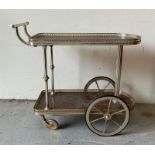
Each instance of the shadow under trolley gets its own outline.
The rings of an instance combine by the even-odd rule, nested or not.
[[[34,108],[34,113],[41,116],[49,129],[58,129],[58,122],[55,120],[47,119],[45,115],[85,115],[86,123],[89,129],[96,134],[103,136],[111,136],[117,134],[123,130],[127,125],[129,121],[130,112],[134,107],[135,102],[132,97],[125,93],[120,91],[121,71],[122,67],[123,51],[123,47],[126,45],[135,45],[141,42],[141,37],[137,35],[120,33],[39,33],[33,36],[28,33],[27,28],[28,22],[17,24],[11,26],[16,29],[16,33],[20,41],[27,45],[36,47],[40,46],[43,48],[44,64],[44,75],[45,89],[40,93],[39,97],[36,102]],[[84,89],[76,90],[67,89],[57,90],[54,87],[54,68],[55,68],[53,60],[53,45],[113,45],[118,46],[118,50],[116,66],[116,82],[110,78],[105,76],[101,76],[95,77],[87,82]],[[50,58],[51,62],[50,66],[51,72],[51,89],[49,90],[48,82],[49,78],[47,70],[47,49],[48,45],[50,48]],[[22,38],[19,32],[19,27],[23,27],[23,29],[28,39],[26,40]]]

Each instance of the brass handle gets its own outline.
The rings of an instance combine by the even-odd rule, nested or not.
[[[29,22],[23,22],[25,23],[14,24],[10,25],[13,27],[11,28],[17,28],[21,26],[25,26],[29,25]]]
[[[27,30],[27,24],[28,26],[29,22],[23,22],[25,23],[14,24],[13,23],[12,28],[15,28],[16,34],[19,40],[23,43],[27,45],[30,45],[29,41],[31,36],[30,35]],[[28,41],[25,41],[20,35],[19,31],[19,27],[21,27],[22,26],[26,35],[28,39]]]

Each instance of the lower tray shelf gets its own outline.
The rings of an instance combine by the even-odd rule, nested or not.
[[[93,92],[95,91],[84,93],[83,90],[56,90],[54,95],[53,97],[50,93],[50,90],[48,95],[49,97],[49,109],[47,110],[45,110],[45,91],[42,91],[38,99],[35,104],[34,109],[35,114],[38,115],[43,115],[47,114],[54,115],[81,115],[85,114],[86,110],[90,103],[92,103],[95,99],[108,95],[113,95],[115,94],[111,91],[110,90],[105,92]],[[135,104],[134,100],[128,95],[124,93],[123,92],[120,96],[127,104],[127,105],[129,108],[129,110],[132,110]]]

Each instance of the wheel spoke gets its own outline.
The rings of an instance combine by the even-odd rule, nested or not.
[[[120,128],[121,126],[121,125],[112,119],[110,119],[114,124]]]
[[[111,98],[108,105],[108,109],[107,113],[109,114],[110,112],[110,108],[112,99],[111,101]]]
[[[108,84],[102,89],[105,90],[110,84],[110,82],[108,82]]]
[[[124,109],[120,110],[116,112],[111,113],[111,116],[121,113],[126,111],[127,110]]]
[[[93,108],[97,110],[103,114],[105,113],[103,111],[99,109],[94,106]]]
[[[107,120],[105,120],[105,122],[103,131],[105,134],[107,124]]]
[[[100,91],[99,85],[97,81],[98,80],[95,81],[98,91]]]
[[[90,122],[91,124],[97,121],[104,119],[104,117],[100,117],[100,118],[95,119]]]

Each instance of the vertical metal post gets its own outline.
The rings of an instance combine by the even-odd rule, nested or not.
[[[119,96],[120,94],[120,87],[121,73],[122,67],[123,53],[123,45],[119,45],[118,48],[118,52],[116,66],[116,77],[115,92],[115,96]]]
[[[50,64],[51,72],[51,95],[54,95],[55,91],[54,84],[54,67],[55,69],[53,58],[53,46],[50,46],[51,50],[51,66]]]
[[[48,90],[48,79],[49,79],[47,71],[47,51],[46,53],[47,47],[45,46],[43,46],[44,57],[43,62],[44,60],[44,77],[43,78],[45,82],[45,101],[46,105],[45,106],[45,110],[48,110],[49,106]]]

